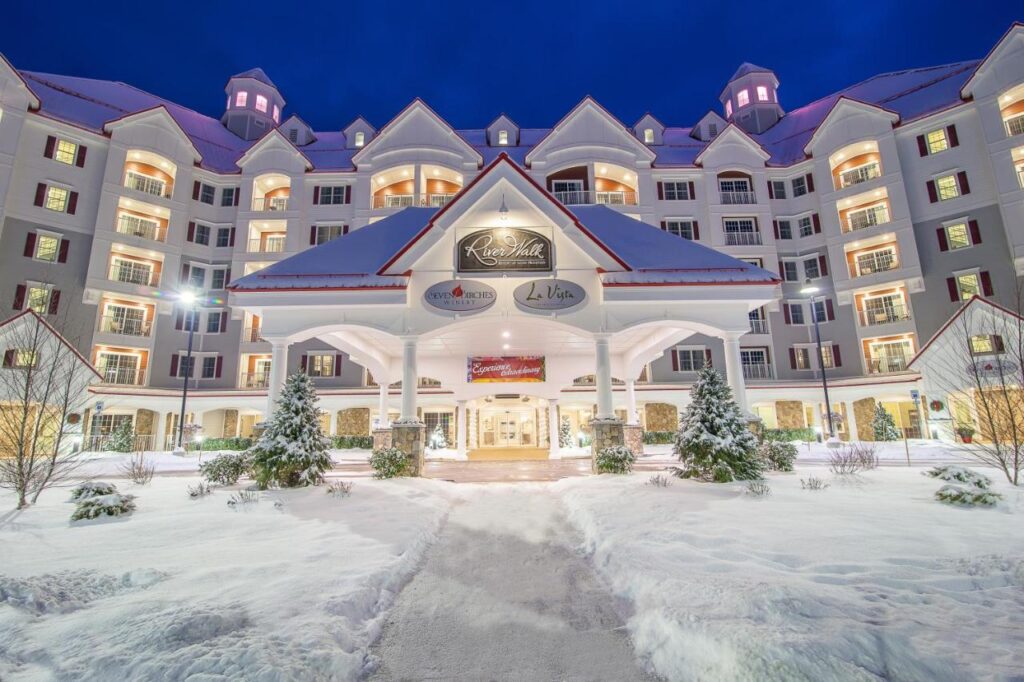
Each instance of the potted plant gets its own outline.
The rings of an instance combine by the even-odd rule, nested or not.
[[[965,425],[956,426],[955,432],[959,436],[963,443],[968,444],[972,443],[973,436],[976,432],[973,427]]]

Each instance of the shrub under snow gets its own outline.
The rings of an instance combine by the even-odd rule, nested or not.
[[[79,499],[71,519],[73,521],[97,518],[101,516],[118,516],[128,514],[135,510],[135,495],[116,493],[98,495]]]
[[[633,464],[635,460],[635,456],[629,448],[623,445],[615,445],[603,449],[598,452],[595,458],[595,468],[598,473],[627,474],[631,472]]]
[[[412,475],[412,464],[408,456],[398,448],[389,447],[374,450],[368,462],[375,471],[374,478],[383,479]]]
[[[944,503],[962,506],[993,506],[1002,498],[1000,494],[972,486],[964,486],[949,484],[939,489],[935,494],[936,499]]]
[[[116,493],[117,489],[114,484],[100,481],[84,481],[71,490],[71,501],[103,495],[108,495]]]
[[[223,454],[199,465],[199,472],[208,482],[221,485],[234,485],[243,476],[252,474],[253,456],[245,452]]]
[[[758,447],[757,454],[768,470],[789,472],[793,470],[793,465],[798,455],[796,446],[792,442],[774,441],[764,441]]]
[[[935,467],[927,471],[923,472],[924,475],[953,483],[961,483],[984,490],[988,490],[992,482],[990,478],[965,467],[957,465],[946,465]]]
[[[316,485],[322,482],[324,472],[332,467],[332,463],[327,450],[329,442],[322,432],[316,394],[311,379],[305,374],[297,373],[289,376],[276,403],[272,419],[251,451],[255,478],[262,489],[274,484],[284,487]]]

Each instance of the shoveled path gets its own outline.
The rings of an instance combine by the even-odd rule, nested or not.
[[[568,522],[555,496],[541,485],[491,486],[454,508],[437,542],[428,550],[421,569],[399,595],[386,620],[381,638],[372,651],[380,663],[371,680],[613,680],[620,681],[657,679],[645,673],[635,658],[617,605],[577,549],[580,538]]]

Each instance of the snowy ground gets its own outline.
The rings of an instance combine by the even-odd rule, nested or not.
[[[943,441],[920,439],[906,441],[879,442],[866,444],[874,447],[881,464],[885,466],[907,466],[909,461],[910,466],[931,466],[937,463],[969,462],[968,451],[964,446],[954,446]],[[806,463],[827,463],[833,450],[824,443],[814,443],[794,442],[798,452],[798,461]],[[644,456],[650,461],[675,460],[671,444],[647,444],[644,448]]]

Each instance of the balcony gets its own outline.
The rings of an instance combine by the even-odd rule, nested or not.
[[[269,387],[270,376],[270,372],[261,372],[259,373],[244,373],[240,375],[239,388],[250,389],[261,389]]]
[[[248,253],[280,253],[284,251],[285,247],[285,236],[271,237],[251,239],[248,241],[247,250]]]
[[[104,316],[100,317],[99,331],[102,332],[129,336],[144,337],[149,337],[151,332],[152,326],[151,321],[142,319],[128,318],[121,316]]]
[[[289,197],[274,197],[254,198],[252,202],[252,211],[257,212],[280,212],[288,210],[289,202]]]
[[[552,192],[553,196],[564,205],[589,205],[593,204],[606,205],[637,205],[637,196],[635,191],[596,191],[573,190]]]
[[[416,194],[387,194],[385,195],[377,195],[373,197],[372,208],[376,209],[383,208],[404,208],[414,206],[417,204]]]
[[[893,303],[895,304],[886,305],[860,311],[860,321],[863,326],[875,326],[895,323],[910,320],[910,316],[909,311],[904,303]]]
[[[155,272],[151,266],[129,261],[116,261],[111,265],[108,280],[130,284],[155,287],[159,285],[159,275]]]
[[[720,203],[727,205],[756,204],[756,199],[755,193],[750,191],[720,191]]]
[[[134,215],[121,213],[118,218],[116,231],[121,234],[137,237],[153,241],[164,242],[165,232],[158,221],[149,219]]]
[[[907,371],[907,365],[910,359],[904,355],[888,355],[890,356],[872,357],[867,358],[867,365],[869,374],[883,374],[901,372]]]
[[[899,264],[896,254],[892,251],[877,251],[868,254],[858,255],[856,258],[856,276],[860,277],[897,269]]]
[[[889,222],[889,213],[887,205],[878,205],[865,209],[849,212],[847,218],[848,231],[854,231],[868,228]]]
[[[769,334],[768,321],[765,319],[749,319],[750,329],[750,333],[755,334]]]
[[[758,246],[763,244],[760,232],[726,232],[726,246]]]
[[[242,338],[242,343],[261,343],[266,341],[261,335],[261,327],[251,327],[253,326],[244,328]]]
[[[881,176],[880,164],[874,163],[866,165],[843,172],[839,176],[840,189],[856,185]]]
[[[429,193],[420,198],[419,205],[425,207],[430,207],[439,208],[445,206],[456,195],[453,193]]]
[[[764,363],[743,363],[742,368],[744,378],[749,380],[772,379],[773,373],[771,365]]]
[[[133,367],[108,366],[102,365],[96,368],[102,377],[101,382],[106,384],[117,385],[122,385],[141,386],[145,385],[145,370],[140,370]]]
[[[1004,119],[1004,123],[1008,136],[1015,136],[1024,134],[1024,114],[1019,114],[1013,117]]]
[[[167,183],[160,179],[152,177],[130,170],[126,172],[124,184],[126,188],[163,198],[170,198],[170,192]]]

